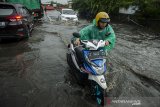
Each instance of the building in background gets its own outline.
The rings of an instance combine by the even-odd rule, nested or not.
[[[43,1],[42,6],[46,12],[46,10],[54,10],[55,9],[53,5],[49,2],[44,2]]]
[[[72,8],[72,0],[71,0],[69,1],[68,2],[68,8]]]
[[[119,8],[119,13],[124,14],[131,15],[135,13],[138,9],[138,6],[129,6],[128,8],[124,8],[124,7]]]

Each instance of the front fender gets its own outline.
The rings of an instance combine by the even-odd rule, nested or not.
[[[88,78],[89,80],[93,80],[100,85],[103,89],[107,89],[107,86],[106,81],[104,77],[104,75],[93,75],[89,74]]]

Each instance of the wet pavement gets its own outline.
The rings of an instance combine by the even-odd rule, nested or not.
[[[73,23],[63,22],[57,21],[57,16],[58,12],[49,11],[49,15],[45,17],[43,21],[37,25],[32,33],[32,37],[27,40],[8,42],[4,42],[0,43],[0,107],[83,107],[95,107],[97,106],[88,93],[86,88],[80,86],[76,83],[75,79],[69,72],[69,68],[66,61],[67,45],[70,39],[73,32],[78,31],[83,27],[89,23],[84,20],[80,20],[79,26]],[[134,26],[122,24],[113,23],[112,25],[116,33],[117,39],[116,43],[116,47],[109,53],[108,58],[108,62],[109,72],[106,76],[108,77],[107,83],[109,87],[107,90],[108,96],[109,101],[108,106],[115,107],[131,107],[133,103],[129,103],[119,102],[114,102],[112,97],[116,97],[116,100],[136,100],[140,101],[140,107],[159,107],[160,105],[160,59],[160,40],[156,34],[148,32],[141,28]]]

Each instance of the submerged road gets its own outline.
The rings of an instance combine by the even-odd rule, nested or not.
[[[75,25],[74,23],[66,23],[60,22],[56,20],[57,12],[53,11],[49,11],[48,14],[53,17],[50,19],[46,18],[43,22],[38,24],[32,33],[32,37],[27,40],[23,40],[18,42],[14,41],[1,42],[0,45],[0,107],[83,107],[97,107],[96,103],[91,99],[87,91],[87,89],[78,85],[77,84],[74,77],[69,73],[69,66],[67,65],[66,58],[67,49],[66,46],[68,44],[73,32],[78,31],[83,27],[89,23],[83,20],[81,20],[79,25]],[[160,93],[160,49],[159,45],[160,41],[154,33],[147,32],[143,29],[133,26],[123,24],[111,23],[116,33],[117,38],[116,47],[109,53],[108,58],[108,68],[109,73],[106,75],[108,78],[107,83],[109,87],[106,91],[108,92],[108,97],[110,106],[117,107],[131,107],[135,103],[142,107],[160,107]],[[123,102],[123,100],[128,100],[131,102]],[[116,99],[112,100],[114,96]]]

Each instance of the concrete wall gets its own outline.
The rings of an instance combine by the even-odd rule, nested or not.
[[[119,8],[119,13],[124,14],[134,14],[138,9],[138,7],[136,6],[129,6],[128,8],[124,8],[124,7]]]
[[[115,15],[110,15],[111,17],[111,22],[125,23],[132,24],[140,26],[142,26],[153,29],[154,31],[155,29],[155,31],[160,33],[160,19],[139,19],[134,16],[135,15],[121,14],[113,14]]]

